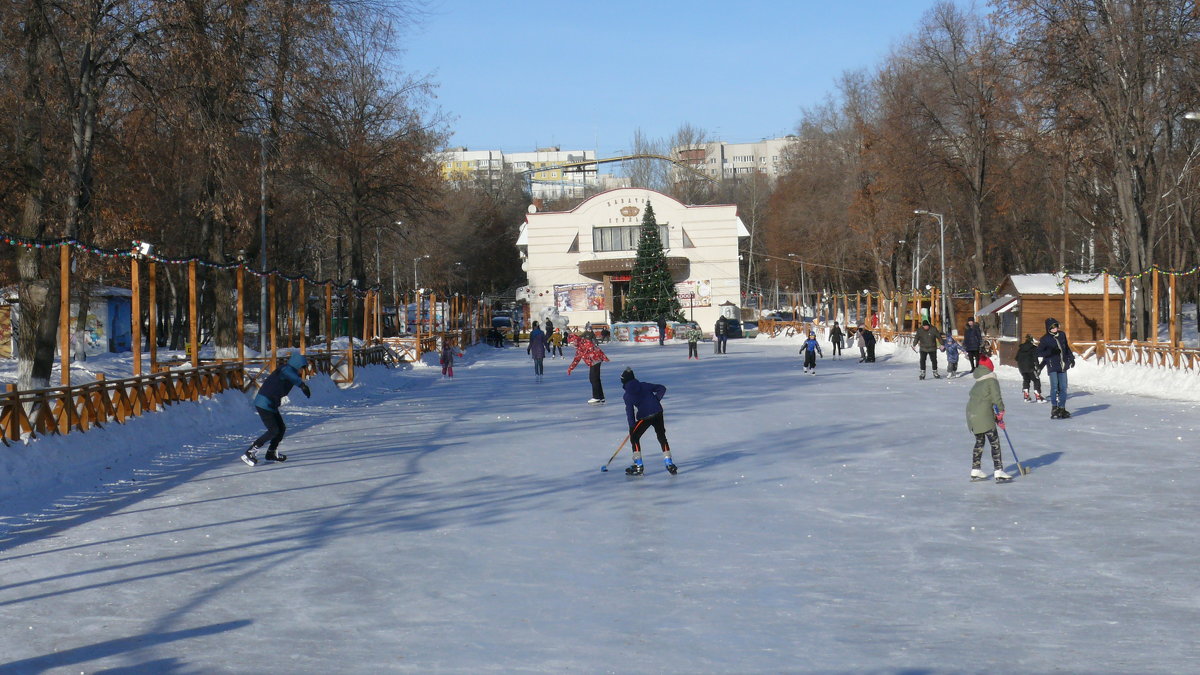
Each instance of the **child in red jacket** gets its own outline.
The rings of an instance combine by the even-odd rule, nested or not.
[[[576,350],[575,356],[567,370],[569,376],[581,359],[589,366],[589,377],[592,387],[592,397],[587,403],[594,405],[605,404],[604,395],[600,377],[600,367],[602,362],[609,360],[602,350],[595,344],[589,332],[585,331],[585,333],[575,338],[574,343]]]

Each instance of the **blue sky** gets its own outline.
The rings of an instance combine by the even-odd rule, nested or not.
[[[426,73],[439,84],[437,105],[451,117],[452,145],[517,152],[555,144],[567,149],[595,149],[604,157],[628,148],[638,127],[650,138],[665,138],[687,122],[724,141],[743,142],[787,134],[794,129],[804,108],[813,106],[835,90],[834,82],[844,71],[877,66],[896,43],[912,33],[934,0],[767,1],[657,0],[518,0],[431,0],[427,17],[402,37],[406,49],[399,66],[410,73]]]

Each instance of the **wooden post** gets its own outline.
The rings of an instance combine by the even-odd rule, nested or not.
[[[303,277],[298,280],[299,310],[299,346],[301,354],[306,353],[307,316],[307,299],[305,285],[305,280]]]
[[[326,350],[331,356],[332,344],[332,283],[328,281],[325,285],[325,322]]]
[[[1174,367],[1178,368],[1180,358],[1176,336],[1176,275],[1172,273],[1169,277],[1169,313],[1168,317],[1169,325],[1169,343],[1171,348]]]
[[[1065,333],[1067,346],[1070,347],[1071,328],[1069,292],[1070,278],[1064,271],[1063,277],[1064,299],[1064,317],[1062,325]]]
[[[1155,344],[1159,343],[1159,272],[1156,267],[1152,272],[1152,329],[1151,342]]]
[[[197,293],[197,262],[193,260],[188,263],[189,295],[189,318],[190,362],[193,368],[198,367],[199,363],[198,353],[199,349],[199,327]]]
[[[276,290],[276,278],[273,272],[269,276],[269,343],[271,352],[268,359],[269,367],[271,371],[275,371],[278,351],[277,336],[277,313]]]
[[[294,283],[290,280],[285,280],[287,287],[287,301],[285,314],[286,338],[286,344],[289,348],[293,346],[294,310]]]
[[[141,341],[140,302],[140,280],[138,254],[136,250],[131,258],[131,278],[130,282],[132,295],[131,302],[131,336],[133,363],[133,376],[142,376]]]
[[[421,295],[419,291],[414,291],[415,303],[416,310],[415,311],[415,356],[416,360],[420,360],[422,352],[421,346]]]
[[[856,324],[862,324],[862,304],[861,302],[862,298],[861,294],[856,292]]]
[[[1132,316],[1131,281],[1131,276],[1125,278],[1125,340],[1133,342],[1132,328],[1131,324]]]
[[[369,328],[370,324],[371,306],[371,291],[367,290],[362,298],[363,308],[363,314],[362,337],[364,345],[370,340],[370,332]]]
[[[154,373],[157,369],[157,295],[156,290],[157,264],[152,259],[148,265],[149,278],[148,321],[148,344],[150,355],[150,372]]]
[[[71,353],[70,336],[70,275],[71,253],[69,244],[61,244],[60,249],[60,300],[59,339],[61,378],[62,387],[70,387],[70,357]],[[69,398],[64,401],[71,408]]]
[[[246,361],[245,355],[244,296],[244,265],[239,265],[236,269],[237,318],[238,359],[241,364],[244,374]]]
[[[1102,276],[1104,285],[1103,300],[1104,304],[1103,309],[1103,321],[1098,351],[1098,355],[1102,360],[1106,355],[1106,344],[1109,338],[1109,332],[1110,310],[1109,305],[1110,301],[1109,282],[1109,275],[1106,270]]]

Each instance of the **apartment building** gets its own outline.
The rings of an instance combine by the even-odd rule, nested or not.
[[[449,181],[497,180],[507,172],[517,174],[528,186],[534,198],[547,199],[584,196],[588,192],[595,192],[601,184],[596,165],[584,163],[597,158],[594,150],[564,150],[555,146],[528,152],[505,153],[499,150],[487,150],[471,151],[464,147],[452,148],[441,153],[442,178]]]
[[[715,141],[672,149],[672,155],[715,180],[741,177],[754,173],[763,174],[773,181],[785,171],[785,153],[788,146],[797,140],[794,135],[781,138],[769,139],[751,143],[729,143],[722,141]]]

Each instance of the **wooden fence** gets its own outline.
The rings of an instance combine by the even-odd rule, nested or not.
[[[1082,359],[1099,364],[1130,364],[1175,369],[1191,372],[1200,372],[1200,349],[1180,347],[1176,344],[1161,342],[1084,342],[1072,341],[1073,348]]]
[[[15,384],[9,384],[0,396],[0,440],[5,444],[41,435],[81,432],[112,422],[122,423],[128,418],[159,410],[179,402],[194,401],[230,390],[246,391],[259,385],[270,372],[270,359],[240,360],[213,361],[194,366],[172,368],[165,363],[154,373],[109,381],[101,372],[92,383],[17,392]],[[383,344],[372,347],[307,353],[305,374],[320,373],[328,375],[339,386],[354,381],[354,368],[372,365],[391,365],[397,361],[394,353]]]

